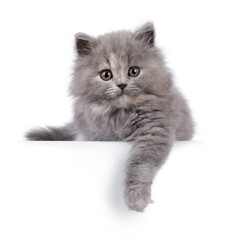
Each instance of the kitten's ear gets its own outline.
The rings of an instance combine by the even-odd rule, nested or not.
[[[149,22],[145,24],[134,33],[134,38],[146,44],[150,47],[153,47],[155,43],[155,33],[154,26],[152,22]]]
[[[76,34],[75,35],[75,39],[76,49],[78,53],[80,56],[87,55],[91,54],[91,53],[94,49],[97,43],[97,42],[96,38],[95,38],[83,33],[78,33]]]

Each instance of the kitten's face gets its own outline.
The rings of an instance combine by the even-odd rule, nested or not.
[[[101,85],[101,94],[102,98],[109,99],[114,99],[123,97],[127,96],[131,96],[133,97],[138,95],[142,92],[142,88],[140,85],[141,80],[144,74],[144,69],[140,63],[131,63],[131,59],[129,59],[129,56],[118,56],[116,52],[112,51],[109,55],[104,57],[98,66],[97,76],[92,80],[97,82],[94,84]]]
[[[145,25],[143,28],[135,33],[127,32],[120,32],[112,33],[101,36],[97,39],[84,35],[84,43],[82,40],[82,34],[80,43],[77,42],[78,51],[79,55],[76,63],[76,67],[72,89],[72,93],[76,96],[84,97],[91,101],[101,102],[102,101],[121,106],[128,105],[140,96],[148,94],[155,94],[159,86],[159,76],[163,76],[164,68],[161,57],[158,51],[154,46],[154,32],[150,25]]]

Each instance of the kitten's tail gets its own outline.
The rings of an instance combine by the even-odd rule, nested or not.
[[[74,127],[72,123],[71,123],[61,127],[49,127],[33,129],[26,133],[25,136],[28,140],[37,141],[71,141],[75,140],[76,134],[74,130]]]

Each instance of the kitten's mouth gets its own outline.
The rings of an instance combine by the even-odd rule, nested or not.
[[[128,97],[135,96],[130,92],[132,91],[124,90],[126,89],[122,90],[123,91],[119,92],[118,96],[119,98],[122,97]]]
[[[125,91],[123,89],[119,95],[120,96],[127,95]]]
[[[118,98],[130,97],[134,94],[130,93],[132,92],[127,89],[124,89],[120,91],[119,90],[116,96]]]

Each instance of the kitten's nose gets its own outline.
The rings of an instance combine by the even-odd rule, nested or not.
[[[126,84],[121,84],[117,85],[122,91],[127,85],[128,84]]]

